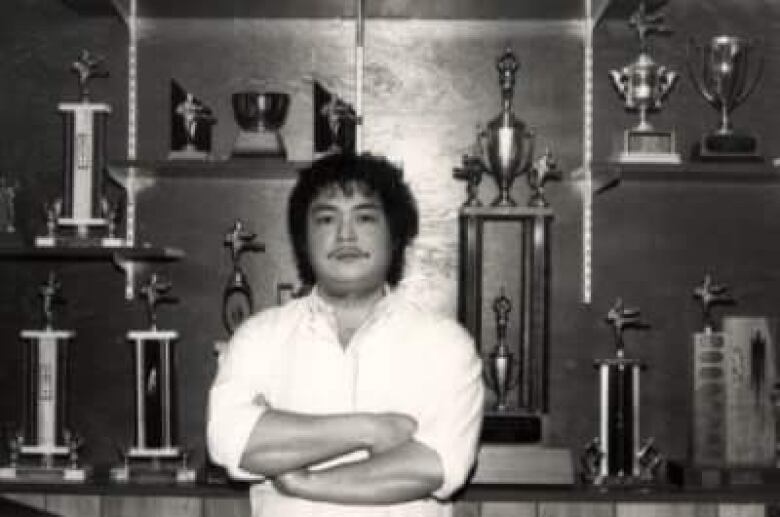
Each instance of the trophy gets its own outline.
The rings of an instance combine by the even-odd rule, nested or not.
[[[720,124],[717,129],[702,137],[696,149],[696,156],[703,160],[762,160],[757,137],[745,132],[739,132],[734,129],[730,117],[731,112],[748,98],[758,84],[763,72],[764,59],[762,55],[752,76],[749,72],[753,59],[752,55],[756,45],[748,39],[727,35],[713,36],[707,43],[700,45],[691,39],[688,48],[688,69],[695,88],[713,108],[719,112]]]
[[[171,150],[169,154],[169,159],[207,159],[211,149],[211,128],[216,122],[211,109],[204,104],[191,93],[184,90],[175,80],[171,80]]]
[[[747,473],[749,467],[771,467],[775,458],[775,430],[772,395],[775,373],[772,342],[768,318],[744,316],[726,316],[718,329],[711,309],[717,305],[730,305],[735,303],[725,285],[715,283],[710,275],[706,275],[702,284],[694,289],[693,296],[700,302],[704,329],[693,334],[693,357],[691,462],[694,468],[693,473],[703,479],[714,476],[724,478],[719,469],[737,465]],[[750,474],[758,478],[762,476],[760,468]]]
[[[15,203],[16,199],[16,193],[18,189],[18,184],[9,180],[4,176],[0,176],[0,243],[14,243],[18,242],[15,223],[16,217]]]
[[[188,454],[175,444],[176,439],[175,418],[176,413],[175,382],[176,378],[173,343],[179,336],[178,331],[159,329],[157,323],[157,306],[162,303],[173,303],[177,299],[167,295],[173,285],[154,273],[139,289],[142,298],[145,302],[149,327],[145,330],[133,330],[127,333],[128,340],[132,342],[134,351],[135,401],[135,442],[133,447],[123,453],[124,463],[111,469],[110,476],[114,482],[128,482],[135,479],[143,481],[188,483],[196,481],[196,471],[188,466]]]
[[[246,230],[241,220],[236,220],[231,230],[225,235],[224,244],[230,252],[232,263],[232,271],[228,282],[223,292],[222,317],[226,329],[231,336],[236,329],[253,311],[253,294],[247,276],[241,267],[240,260],[242,254],[247,251],[256,252],[265,252],[265,246],[261,243],[254,242],[256,234]]]
[[[516,386],[519,379],[519,373],[522,369],[518,367],[514,354],[510,352],[506,342],[508,323],[508,316],[512,308],[511,302],[505,295],[503,286],[499,296],[493,301],[493,309],[496,320],[497,343],[493,352],[489,354],[485,371],[486,379],[489,388],[495,392],[497,397],[494,409],[499,412],[506,412],[509,408],[507,399],[510,390]]]
[[[80,101],[60,103],[57,109],[63,114],[65,123],[64,189],[62,198],[50,204],[47,212],[56,206],[58,211],[47,215],[47,226],[51,225],[46,236],[36,237],[35,244],[40,247],[51,247],[59,245],[82,245],[89,244],[102,245],[99,239],[94,239],[94,228],[105,228],[107,221],[100,212],[100,204],[102,197],[102,178],[106,160],[106,131],[107,117],[111,110],[107,104],[89,102],[89,82],[92,78],[107,77],[108,73],[102,67],[103,60],[83,50],[70,69],[78,75]]]
[[[509,194],[516,177],[527,172],[531,165],[533,155],[535,135],[523,122],[515,117],[512,108],[516,73],[519,65],[511,49],[506,49],[497,61],[497,67],[502,98],[501,111],[478,136],[482,155],[487,173],[495,179],[500,192],[491,204],[500,207],[513,207],[518,205]]]
[[[270,92],[260,93],[253,91],[245,91],[232,94],[232,104],[235,119],[241,129],[232,150],[232,156],[268,156],[286,158],[286,151],[282,137],[279,131],[285,120],[290,102],[289,94],[278,92]]]
[[[613,85],[623,99],[625,110],[639,112],[639,121],[636,126],[624,131],[624,146],[618,160],[624,163],[680,163],[681,159],[675,148],[675,137],[673,132],[655,129],[648,120],[648,113],[659,110],[676,83],[678,74],[654,62],[649,52],[648,36],[654,33],[670,32],[662,23],[663,19],[662,15],[648,15],[644,1],[640,1],[637,11],[631,16],[630,25],[635,28],[639,39],[640,53],[636,60],[620,70],[610,70],[610,77]]]
[[[545,197],[544,192],[544,185],[550,180],[560,180],[560,173],[557,168],[557,165],[551,152],[548,148],[543,155],[537,159],[535,163],[529,170],[527,177],[528,184],[532,191],[528,204],[530,207],[543,208],[548,207],[549,203]]]
[[[624,330],[631,328],[640,329],[649,327],[639,319],[639,309],[625,307],[619,298],[604,319],[611,326],[615,340],[616,356],[608,359],[596,360],[595,365],[599,372],[599,399],[600,403],[599,436],[591,441],[586,448],[582,457],[583,476],[586,481],[595,485],[635,486],[657,481],[658,470],[663,460],[651,437],[640,444],[639,433],[640,420],[639,401],[640,372],[644,367],[639,361],[625,357]]]
[[[79,464],[79,450],[83,443],[82,439],[66,428],[67,420],[66,389],[68,385],[68,346],[74,335],[73,331],[56,329],[54,325],[54,305],[63,302],[60,292],[61,285],[52,271],[39,291],[42,301],[43,329],[22,330],[20,336],[29,343],[25,350],[25,370],[28,389],[26,400],[24,429],[16,432],[8,442],[10,465],[0,467],[0,480],[26,481],[30,480],[84,482],[89,474],[89,469]]]

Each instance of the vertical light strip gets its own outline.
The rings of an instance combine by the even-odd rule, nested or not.
[[[362,152],[363,148],[363,91],[364,45],[364,0],[356,0],[356,37],[355,60],[355,85],[356,90],[355,99],[355,107],[357,119],[356,126],[356,132],[355,149],[358,154]]]
[[[593,148],[593,36],[594,22],[592,8],[592,0],[585,0],[586,11],[583,52],[583,142],[582,197],[582,231],[581,298],[583,303],[590,304],[592,297],[592,247],[593,239],[592,210],[593,196],[591,167]]]
[[[129,15],[127,19],[129,35],[128,58],[128,109],[127,156],[128,160],[135,160],[137,157],[137,51],[137,0],[130,0],[130,8]]]

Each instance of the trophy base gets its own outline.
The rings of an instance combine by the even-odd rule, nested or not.
[[[168,160],[192,160],[199,161],[208,160],[212,157],[209,152],[190,147],[186,147],[180,150],[171,150],[168,155]]]
[[[618,162],[623,163],[677,164],[681,164],[681,157],[675,150],[675,142],[674,133],[667,131],[645,130],[630,129],[624,132],[624,149],[618,157]]]
[[[256,132],[242,131],[239,134],[234,144],[231,154],[232,157],[278,157],[286,159],[287,155],[285,146],[281,136],[275,132],[265,131],[261,130]]]
[[[780,468],[771,466],[749,465],[714,465],[710,466],[692,465],[676,462],[670,462],[668,466],[668,474],[670,482],[680,486],[719,490],[738,487],[769,487],[780,488]]]
[[[570,485],[574,483],[574,466],[571,450],[567,448],[558,448],[535,445],[484,444],[479,447],[476,469],[472,481],[483,483],[500,484]]]
[[[735,133],[730,133],[726,134],[711,134],[703,136],[694,148],[693,157],[698,160],[705,161],[764,161],[763,157],[759,152],[759,146],[758,139],[751,135]]]
[[[175,465],[171,465],[153,460],[149,460],[144,463],[135,463],[112,467],[109,472],[109,480],[116,483],[167,484],[191,484],[197,482],[198,475],[196,470],[188,466],[179,464]]]
[[[111,237],[93,237],[63,236],[60,235],[56,236],[36,236],[34,243],[35,247],[42,248],[65,247],[77,248],[78,247],[102,247],[113,248],[126,246],[126,242],[122,239]]]
[[[0,467],[0,481],[27,482],[54,483],[66,482],[67,483],[81,483],[86,482],[91,475],[91,469],[87,467],[69,466],[68,467],[48,466],[16,465],[18,466],[10,466]]]
[[[537,415],[514,410],[498,411],[494,410],[486,413],[484,417],[480,441],[484,443],[538,443],[541,439],[541,417]]]

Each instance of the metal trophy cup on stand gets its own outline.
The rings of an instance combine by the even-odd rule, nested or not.
[[[188,466],[188,453],[175,444],[177,432],[175,427],[176,409],[175,384],[176,376],[173,343],[180,335],[174,330],[158,329],[156,308],[159,303],[175,303],[176,299],[165,294],[171,289],[171,285],[154,273],[139,291],[146,304],[149,328],[145,330],[135,330],[128,332],[127,337],[133,343],[134,351],[135,393],[135,444],[123,454],[124,464],[111,469],[110,476],[113,481],[122,482],[139,481],[188,483],[196,481],[196,471]]]
[[[503,287],[500,294],[494,301],[493,305],[496,321],[497,344],[494,350],[485,359],[485,375],[488,386],[496,395],[494,409],[498,412],[503,412],[509,410],[508,399],[509,392],[517,385],[519,378],[519,369],[515,355],[510,350],[506,343],[507,329],[509,323],[508,316],[512,307],[511,301],[505,295]]]
[[[232,104],[235,119],[241,129],[232,150],[232,156],[260,156],[286,158],[286,149],[281,135],[279,131],[285,120],[290,102],[290,95],[280,92],[270,92],[260,93],[253,91],[245,91],[232,94]]]
[[[78,75],[80,98],[79,102],[66,102],[58,104],[58,110],[63,114],[65,125],[65,142],[63,192],[62,198],[46,204],[47,234],[36,238],[34,243],[37,247],[100,245],[109,246],[118,244],[112,240],[102,242],[108,222],[102,206],[103,199],[102,182],[104,168],[106,164],[106,132],[107,117],[111,110],[107,104],[90,102],[88,85],[92,78],[107,77],[108,73],[102,68],[102,60],[83,50],[70,69]]]
[[[758,138],[747,132],[739,132],[735,130],[731,121],[731,112],[745,101],[755,89],[763,73],[764,63],[763,53],[759,58],[756,70],[752,73],[748,71],[754,64],[753,54],[757,45],[752,41],[741,37],[726,35],[719,35],[711,38],[707,43],[700,45],[693,40],[689,40],[688,53],[688,69],[694,86],[706,101],[719,112],[720,124],[718,128],[702,137],[695,151],[695,157],[704,160],[750,160],[759,161],[763,159],[760,153]]]
[[[0,480],[66,482],[82,482],[87,479],[90,469],[80,464],[79,453],[83,440],[67,428],[67,411],[66,394],[68,383],[68,345],[74,336],[74,331],[55,329],[54,324],[54,305],[63,301],[60,295],[60,284],[54,274],[50,273],[48,280],[40,289],[43,313],[44,327],[39,330],[22,330],[20,334],[27,343],[25,358],[26,383],[28,387],[26,396],[24,429],[18,431],[8,442],[10,464],[0,467]]]
[[[516,177],[527,172],[532,164],[534,150],[535,134],[512,112],[512,106],[516,76],[519,64],[511,49],[506,49],[497,61],[497,66],[501,96],[501,112],[488,123],[484,131],[479,134],[481,154],[485,163],[487,174],[493,177],[500,191],[490,205],[497,207],[513,207],[518,205],[509,193]]]
[[[680,154],[676,152],[675,136],[673,131],[656,130],[647,118],[650,112],[659,110],[676,83],[678,74],[655,62],[650,55],[648,36],[653,33],[669,32],[662,24],[663,18],[659,15],[649,15],[646,10],[645,2],[641,1],[637,10],[631,17],[630,24],[637,31],[641,52],[635,61],[619,70],[610,70],[610,77],[613,85],[623,99],[625,110],[639,112],[639,122],[635,127],[625,130],[623,149],[618,158],[619,163],[664,163],[677,164],[681,162]]]
[[[638,309],[626,308],[619,299],[607,314],[606,321],[612,328],[615,338],[616,354],[614,358],[595,360],[595,366],[599,372],[599,436],[591,441],[582,457],[583,477],[587,482],[600,486],[631,486],[654,483],[657,479],[659,467],[663,461],[651,438],[640,443],[639,433],[640,429],[640,375],[643,365],[637,360],[625,357],[624,330],[631,328],[648,328],[647,324],[640,321]]]

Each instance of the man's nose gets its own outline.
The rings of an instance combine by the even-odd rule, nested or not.
[[[353,221],[348,217],[344,217],[339,224],[337,238],[341,241],[352,241],[356,240],[356,236],[355,229]]]

